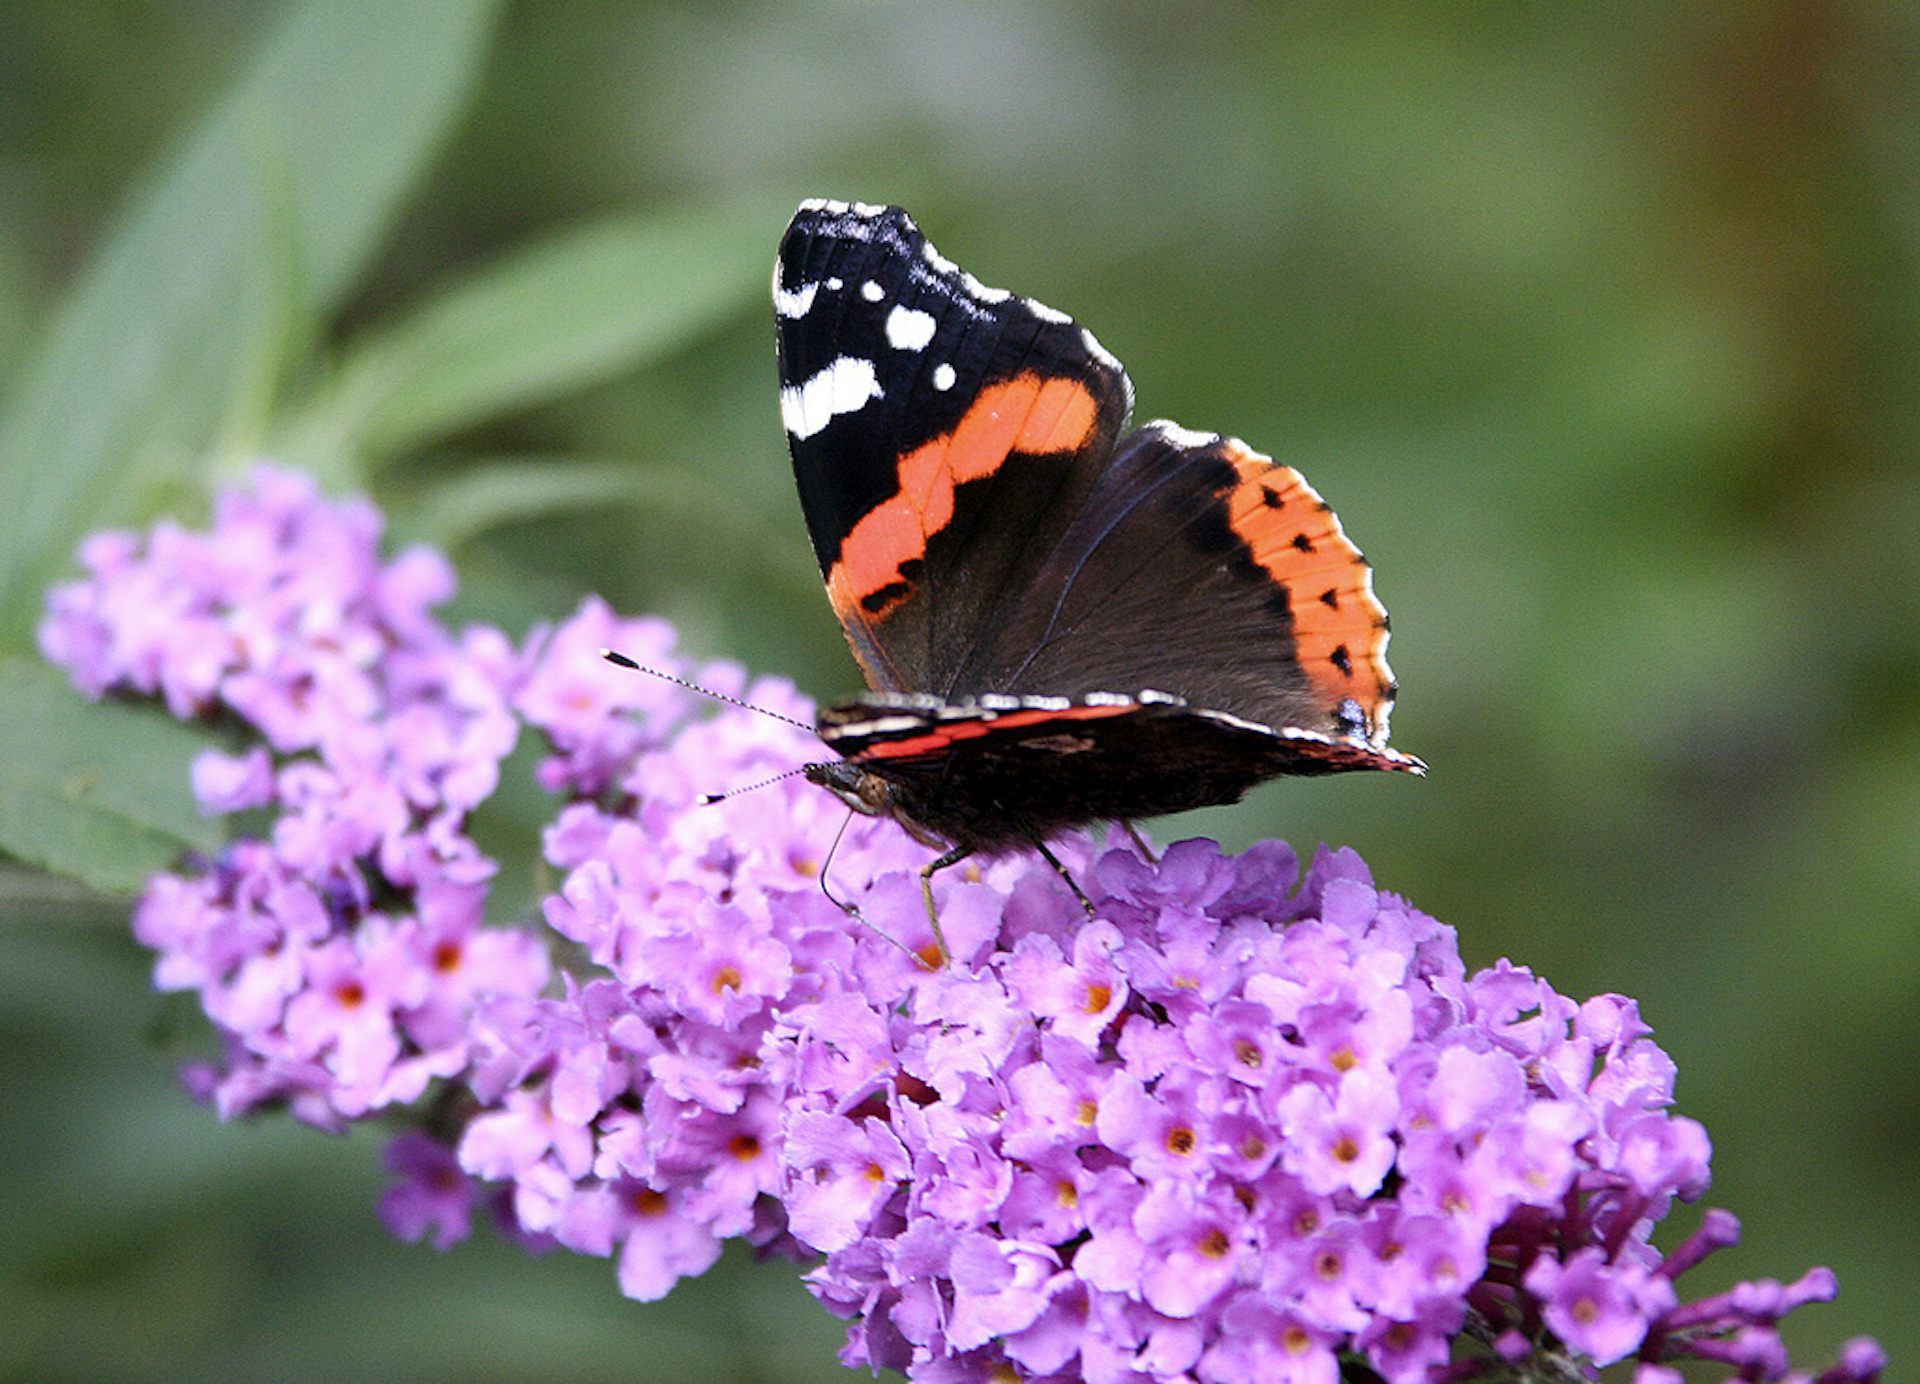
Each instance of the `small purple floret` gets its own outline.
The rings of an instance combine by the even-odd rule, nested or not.
[[[417,1241],[430,1235],[435,1248],[444,1251],[468,1236],[478,1186],[460,1167],[448,1146],[421,1133],[405,1133],[390,1141],[385,1153],[385,1166],[399,1178],[381,1197],[379,1211],[390,1231],[401,1240]]]

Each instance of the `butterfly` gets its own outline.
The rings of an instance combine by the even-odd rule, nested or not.
[[[1372,591],[1371,569],[1328,506],[1300,475],[1232,438],[1154,421],[1126,433],[1133,389],[1122,365],[1066,313],[980,282],[941,255],[900,208],[814,199],[800,205],[781,242],[773,282],[782,417],[807,527],[833,609],[871,692],[819,711],[817,734],[840,758],[807,766],[804,773],[861,813],[891,819],[939,854],[920,874],[933,925],[932,874],[969,857],[1036,848],[1092,907],[1046,843],[1070,829],[1230,802],[1266,778],[1371,769],[1424,774],[1423,762],[1386,745],[1396,685],[1386,660],[1389,618]]]

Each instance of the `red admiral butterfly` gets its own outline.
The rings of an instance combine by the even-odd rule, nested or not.
[[[774,279],[781,407],[803,509],[830,600],[873,694],[822,710],[817,732],[842,760],[807,766],[806,775],[864,814],[890,817],[941,854],[921,875],[931,915],[930,874],[973,854],[1037,847],[1069,828],[1232,802],[1267,777],[1367,769],[1425,772],[1423,763],[1386,746],[1395,684],[1387,664],[1388,616],[1371,591],[1370,569],[1329,508],[1298,474],[1231,439],[1153,421],[1121,438],[1133,396],[1124,368],[1065,313],[982,284],[940,255],[900,208],[810,200],[797,211],[780,246]]]

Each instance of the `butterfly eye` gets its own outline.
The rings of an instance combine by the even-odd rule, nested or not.
[[[887,795],[884,781],[870,772],[843,761],[807,764],[802,771],[810,781],[829,790],[846,805],[858,813],[869,816],[887,815]]]

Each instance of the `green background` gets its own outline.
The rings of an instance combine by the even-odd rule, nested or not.
[[[1512,956],[1571,994],[1631,993],[1681,1067],[1680,1101],[1716,1142],[1714,1201],[1744,1218],[1747,1241],[1688,1279],[1698,1289],[1831,1263],[1843,1296],[1789,1325],[1803,1365],[1866,1331],[1913,1359],[1920,1167],[1920,579],[1920,8],[1897,3],[1347,6],[1232,3],[416,3],[202,4],[0,3],[0,657],[29,654],[40,593],[90,526],[203,513],[208,486],[263,453],[306,465],[389,506],[397,534],[449,545],[466,581],[457,614],[522,630],[595,592],[679,620],[688,643],[835,695],[858,684],[814,577],[778,427],[765,276],[785,215],[808,194],[905,203],[946,253],[982,277],[1073,312],[1130,366],[1142,415],[1237,433],[1307,473],[1369,553],[1395,622],[1396,743],[1429,759],[1433,776],[1283,784],[1157,832],[1354,844],[1382,882],[1458,927],[1470,965]],[[784,1269],[734,1257],[660,1306],[624,1303],[603,1261],[525,1258],[484,1235],[446,1256],[388,1241],[375,1222],[377,1139],[330,1139],[279,1120],[223,1129],[174,1085],[197,1018],[150,992],[125,905],[26,861],[122,887],[201,829],[165,791],[187,750],[140,717],[97,720],[23,661],[0,664],[0,841],[0,1052],[0,1372],[14,1378],[833,1379],[837,1331]],[[526,792],[501,809],[504,840],[543,810]]]

